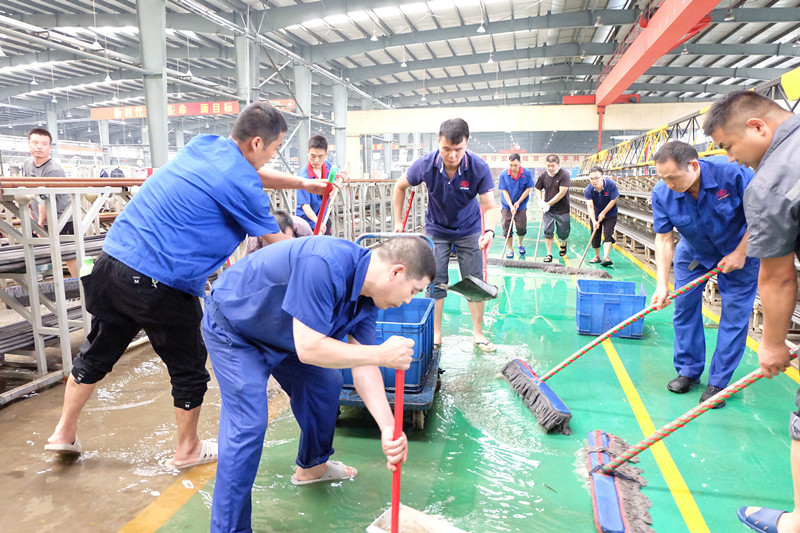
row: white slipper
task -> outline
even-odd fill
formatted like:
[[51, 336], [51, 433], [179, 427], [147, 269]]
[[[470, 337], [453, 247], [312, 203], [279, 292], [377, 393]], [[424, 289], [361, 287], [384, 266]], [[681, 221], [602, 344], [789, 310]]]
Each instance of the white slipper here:
[[203, 440], [202, 443], [201, 452], [199, 458], [193, 462], [179, 465], [175, 465], [174, 459], [167, 460], [166, 465], [170, 468], [181, 469], [185, 469], [200, 465], [217, 461], [218, 455], [218, 443], [210, 440]]
[[487, 340], [483, 341], [474, 341], [474, 345], [484, 352], [490, 353], [496, 351], [496, 346], [490, 341]]
[[335, 481], [348, 479], [352, 479], [357, 473], [351, 476], [352, 475], [347, 474], [346, 467], [342, 462], [336, 461], [328, 461], [328, 467], [323, 475], [319, 478], [305, 481], [301, 481], [297, 479], [296, 472], [291, 478], [291, 482], [295, 485], [305, 485], [325, 481]]
[[44, 449], [47, 451], [51, 451], [61, 455], [78, 455], [82, 453], [82, 447], [79, 440], [77, 436], [76, 437], [74, 443], [69, 443], [45, 444]]

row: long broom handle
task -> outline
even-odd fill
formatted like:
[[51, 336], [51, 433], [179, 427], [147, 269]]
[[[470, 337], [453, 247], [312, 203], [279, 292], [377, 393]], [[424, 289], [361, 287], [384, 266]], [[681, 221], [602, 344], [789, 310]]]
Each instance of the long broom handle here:
[[[612, 461], [598, 469], [605, 474], [609, 474], [623, 464], [629, 461], [634, 457], [652, 446], [699, 416], [753, 383], [764, 377], [760, 368], [753, 371], [718, 393], [690, 410], [678, 418], [657, 430], [647, 438], [632, 446]], [[795, 359], [798, 355], [793, 351], [790, 358]]]
[[[394, 427], [393, 440], [399, 439], [402, 434], [403, 413], [404, 391], [404, 370], [396, 369], [395, 388], [394, 419]], [[401, 474], [401, 461], [395, 464], [396, 469], [393, 473], [392, 484], [391, 509], [391, 533], [399, 533], [399, 517]]]
[[326, 209], [336, 175], [335, 169], [330, 169], [326, 187], [317, 217], [317, 221], [312, 235], [318, 235], [321, 229], [323, 220], [325, 216]]
[[533, 261], [535, 261], [538, 253], [538, 248], [540, 241], [540, 239], [542, 232], [544, 213], [543, 209], [542, 211], [539, 227], [537, 234], [536, 246], [534, 247]]
[[[637, 321], [656, 309], [656, 305], [654, 304], [641, 311], [621, 322], [585, 346], [574, 353], [568, 358], [539, 379], [545, 381], [570, 364], [607, 339], [627, 326]], [[722, 270], [723, 266], [718, 266], [669, 294], [666, 300], [673, 300], [680, 295], [707, 281]]]
[[[486, 283], [488, 274], [487, 268], [488, 246], [485, 246], [482, 251], [482, 279]], [[484, 208], [482, 205], [480, 209], [481, 221], [481, 239], [485, 234], [485, 230]]]
[[403, 219], [402, 230], [405, 231], [406, 224], [410, 214], [413, 201], [415, 194], [415, 190], [412, 190], [410, 196], [406, 213]]
[[[513, 227], [514, 221], [513, 213], [512, 216], [511, 220], [509, 224], [509, 229], [505, 238], [503, 251], [501, 255], [501, 259], [505, 257], [505, 253], [508, 246], [508, 241], [510, 238]], [[512, 246], [512, 251], [513, 249], [513, 244]]]
[[577, 268], [580, 269], [588, 252], [588, 250], [596, 233], [599, 229], [599, 227], [598, 227], [596, 228], [595, 228], [591, 235], [580, 261]]

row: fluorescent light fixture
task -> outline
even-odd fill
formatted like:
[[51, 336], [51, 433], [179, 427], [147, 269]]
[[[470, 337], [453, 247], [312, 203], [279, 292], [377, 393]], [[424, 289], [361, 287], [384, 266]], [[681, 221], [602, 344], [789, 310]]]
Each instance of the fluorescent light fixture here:
[[87, 47], [90, 48], [88, 49], [98, 51], [96, 50], [101, 50], [104, 48], [100, 44], [95, 37], [94, 41]]

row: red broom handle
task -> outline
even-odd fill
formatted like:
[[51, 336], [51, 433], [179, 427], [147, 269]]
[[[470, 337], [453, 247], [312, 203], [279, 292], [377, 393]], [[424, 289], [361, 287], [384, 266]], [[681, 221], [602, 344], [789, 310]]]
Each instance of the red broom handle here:
[[[621, 322], [582, 348], [577, 351], [557, 366], [539, 379], [545, 381], [607, 339], [627, 326], [637, 321], [656, 309], [656, 305], [654, 304]], [[706, 273], [669, 294], [666, 300], [673, 300], [680, 295], [707, 281], [722, 270], [722, 266], [718, 266]]]
[[[396, 440], [400, 438], [402, 434], [404, 390], [404, 370], [396, 369], [394, 416], [395, 421], [393, 439]], [[395, 464], [396, 469], [393, 473], [391, 504], [392, 508], [391, 513], [391, 533], [399, 533], [399, 504], [401, 477], [401, 461]]]
[[[764, 377], [760, 368], [753, 371], [707, 400], [701, 403], [673, 421], [665, 425], [646, 438], [631, 447], [611, 462], [599, 468], [603, 474], [610, 474], [617, 468], [683, 426], [697, 417], [748, 386]], [[790, 358], [795, 359], [798, 355], [793, 351]]]
[[328, 180], [317, 217], [317, 221], [314, 230], [313, 235], [318, 235], [321, 229], [324, 218], [329, 197], [332, 190], [336, 175], [336, 171], [333, 167], [329, 172]]
[[405, 228], [408, 220], [412, 205], [415, 194], [415, 190], [412, 190], [410, 196], [406, 213], [403, 219], [402, 230], [405, 231]]

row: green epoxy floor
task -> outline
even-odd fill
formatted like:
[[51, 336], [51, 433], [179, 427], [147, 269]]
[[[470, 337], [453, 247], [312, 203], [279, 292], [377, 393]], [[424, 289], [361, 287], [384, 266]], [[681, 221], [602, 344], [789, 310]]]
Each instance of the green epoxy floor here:
[[[575, 278], [489, 266], [489, 281], [500, 287], [499, 297], [486, 305], [486, 334], [499, 346], [496, 354], [483, 354], [472, 348], [468, 305], [456, 295], [448, 296], [445, 306], [442, 366], [447, 370], [423, 431], [407, 430], [410, 441], [409, 461], [403, 468], [402, 502], [415, 508], [444, 517], [463, 530], [477, 532], [595, 531], [584, 458], [580, 453], [589, 430], [602, 429], [634, 443], [646, 436], [604, 346], [597, 347], [547, 382], [573, 411], [572, 436], [546, 435], [499, 372], [506, 361], [519, 356], [542, 374], [593, 339], [577, 334], [575, 318]], [[639, 464], [650, 484], [643, 491], [652, 502], [653, 528], [658, 532], [747, 531], [736, 518], [736, 509], [743, 504], [790, 508], [792, 499], [789, 465], [788, 413], [792, 410], [797, 384], [784, 374], [774, 380], [761, 380], [729, 400], [726, 408], [706, 413], [662, 441], [678, 472], [672, 472], [648, 450]], [[384, 466], [377, 432], [365, 411], [344, 408], [335, 440], [336, 458], [360, 469], [355, 481], [298, 488], [290, 483], [300, 430], [288, 410], [270, 425], [253, 496], [253, 528], [257, 532], [361, 531], [389, 505], [391, 476]], [[670, 394], [664, 386], [673, 376], [671, 308], [646, 316], [642, 340], [613, 339], [613, 345], [644, 407], [644, 414], [658, 428], [697, 405], [702, 388], [685, 395]], [[209, 482], [158, 531], [170, 532], [208, 530], [213, 484]], [[617, 250], [612, 252], [614, 280], [643, 282], [649, 299], [656, 281]], [[575, 267], [587, 242], [589, 232], [574, 220], [568, 258]], [[748, 348], [734, 380], [756, 368], [756, 355]], [[716, 337], [714, 323], [706, 318], [709, 360]], [[531, 222], [526, 245], [532, 251], [538, 226]], [[499, 258], [503, 242], [497, 237], [491, 255]], [[676, 495], [682, 481], [688, 489], [688, 497]], [[451, 267], [451, 280], [457, 279], [457, 268]]]

